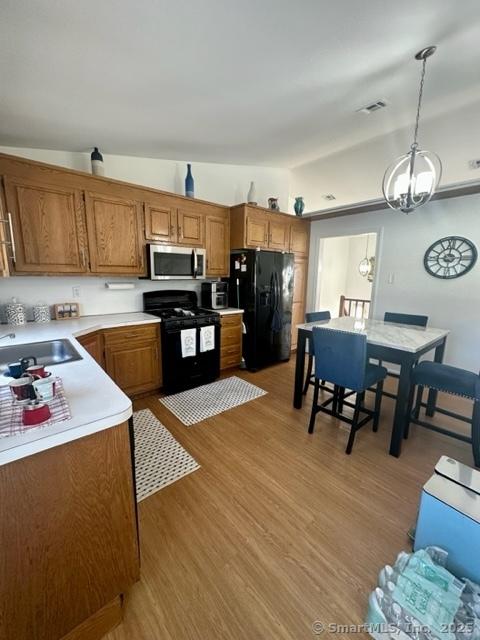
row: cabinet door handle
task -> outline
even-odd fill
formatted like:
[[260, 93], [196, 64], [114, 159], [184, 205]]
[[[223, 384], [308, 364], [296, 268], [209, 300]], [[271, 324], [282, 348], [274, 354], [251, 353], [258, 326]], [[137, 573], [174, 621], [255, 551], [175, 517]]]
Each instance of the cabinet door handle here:
[[12, 250], [12, 254], [11, 258], [14, 263], [16, 263], [16, 248], [13, 229], [13, 220], [12, 215], [9, 211], [7, 215], [8, 219], [8, 223], [10, 236], [10, 241]]
[[86, 263], [86, 259], [85, 248], [83, 247], [82, 246], [80, 250], [81, 258], [81, 262], [83, 267], [86, 268], [87, 264]]

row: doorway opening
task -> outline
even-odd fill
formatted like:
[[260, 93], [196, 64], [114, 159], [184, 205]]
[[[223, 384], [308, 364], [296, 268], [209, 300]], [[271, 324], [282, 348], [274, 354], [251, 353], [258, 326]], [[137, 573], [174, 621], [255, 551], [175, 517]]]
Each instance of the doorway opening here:
[[358, 319], [365, 319], [371, 317], [373, 302], [374, 281], [376, 272], [376, 263], [377, 233], [366, 233], [355, 235], [324, 238], [320, 240], [319, 251], [318, 276], [316, 291], [315, 309], [330, 311], [332, 318], [343, 316], [352, 316]]

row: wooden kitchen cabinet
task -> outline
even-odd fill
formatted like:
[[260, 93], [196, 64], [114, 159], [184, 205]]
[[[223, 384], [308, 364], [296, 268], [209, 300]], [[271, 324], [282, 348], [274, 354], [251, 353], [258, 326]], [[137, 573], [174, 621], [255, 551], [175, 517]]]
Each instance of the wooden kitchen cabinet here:
[[96, 273], [145, 275], [143, 241], [142, 207], [139, 202], [100, 193], [85, 192], [85, 202], [91, 272]]
[[229, 227], [229, 220], [228, 216], [221, 216], [207, 215], [206, 220], [206, 254], [207, 258], [206, 271], [207, 276], [217, 277], [229, 275], [230, 257], [229, 246], [230, 248]]
[[0, 637], [4, 640], [47, 640], [100, 638], [90, 630], [102, 628], [103, 633], [122, 619], [120, 606], [108, 619], [103, 616], [115, 602], [119, 603], [128, 590], [139, 578], [139, 556], [130, 437], [128, 423], [118, 425], [0, 466], [0, 497], [2, 508], [0, 523], [0, 544], [3, 552], [0, 567]]
[[269, 228], [268, 245], [269, 249], [274, 249], [282, 251], [289, 251], [290, 241], [290, 225], [289, 221], [271, 219], [269, 222]]
[[95, 331], [85, 335], [76, 337], [77, 340], [86, 350], [102, 368], [105, 368], [104, 356], [103, 335], [102, 331]]
[[301, 221], [292, 223], [290, 229], [289, 250], [295, 254], [296, 258], [301, 257], [308, 258], [309, 250], [309, 225]]
[[291, 348], [296, 350], [297, 342], [298, 324], [304, 323], [307, 279], [308, 271], [308, 261], [305, 259], [295, 259], [294, 264], [294, 286], [293, 293], [292, 316], [292, 325]]
[[177, 212], [175, 208], [145, 203], [144, 207], [145, 219], [145, 235], [147, 239], [156, 242], [163, 242], [173, 244], [177, 243]]
[[29, 179], [4, 176], [3, 182], [7, 212], [12, 215], [15, 260], [14, 265], [15, 273], [75, 273], [82, 274], [88, 272], [88, 260], [85, 233], [84, 210], [82, 192], [78, 189], [37, 182]]
[[298, 257], [306, 257], [308, 254], [309, 222], [281, 212], [274, 212], [265, 208], [242, 204], [231, 208], [230, 233], [230, 244], [232, 249], [255, 248], [292, 252]]
[[177, 209], [177, 240], [178, 244], [183, 245], [202, 247], [204, 246], [205, 230], [205, 217], [202, 211], [197, 211], [192, 207], [182, 206]]
[[222, 370], [240, 365], [242, 356], [242, 320], [243, 314], [240, 313], [221, 315], [221, 322], [220, 357], [220, 369]]
[[108, 374], [125, 393], [131, 396], [156, 390], [162, 386], [162, 377], [159, 328], [157, 323], [105, 330], [104, 334], [105, 354], [105, 367]]
[[12, 254], [12, 247], [11, 243], [9, 219], [6, 211], [6, 207], [1, 192], [0, 195], [0, 277], [7, 277], [10, 273], [10, 267], [9, 258]]

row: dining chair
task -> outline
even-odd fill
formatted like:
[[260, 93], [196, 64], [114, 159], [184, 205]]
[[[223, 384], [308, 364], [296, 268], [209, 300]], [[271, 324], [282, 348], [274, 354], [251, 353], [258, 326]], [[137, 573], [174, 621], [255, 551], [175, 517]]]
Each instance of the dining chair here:
[[[309, 346], [307, 369], [303, 391], [303, 396], [307, 393], [309, 386], [314, 384], [314, 376], [312, 373], [314, 357], [314, 349], [313, 342], [311, 339]], [[316, 311], [314, 312], [309, 312], [305, 314], [305, 319], [306, 323], [327, 321], [331, 319], [331, 315], [330, 311]], [[320, 388], [330, 391], [332, 390], [325, 386], [325, 382], [321, 381]]]
[[[480, 468], [480, 375], [473, 372], [442, 363], [423, 361], [414, 368], [412, 374], [412, 389], [417, 388], [417, 395], [414, 408], [412, 412], [413, 398], [412, 392], [407, 415], [409, 420], [403, 437], [408, 438], [410, 421], [426, 428], [471, 444], [475, 466]], [[467, 436], [457, 433], [445, 428], [420, 419], [420, 412], [422, 407], [427, 407], [427, 403], [423, 402], [424, 387], [452, 395], [463, 397], [473, 401], [472, 414], [470, 418], [435, 405], [432, 415], [437, 412], [467, 423], [471, 425], [471, 435]]]
[[[384, 322], [416, 326], [425, 328], [428, 323], [428, 316], [422, 315], [391, 312], [384, 312]], [[383, 395], [396, 400], [397, 395], [387, 391], [383, 391]], [[388, 377], [392, 377], [398, 379], [399, 377], [398, 373], [388, 371]], [[383, 366], [383, 362], [379, 360], [378, 364]]]
[[[318, 327], [313, 327], [312, 333], [315, 357], [315, 370], [314, 393], [308, 432], [313, 434], [317, 412], [324, 412], [350, 424], [350, 432], [346, 450], [347, 455], [351, 453], [354, 442], [356, 432], [370, 420], [373, 419], [373, 431], [377, 431], [380, 416], [383, 382], [387, 374], [387, 369], [382, 366], [372, 364], [368, 361], [367, 352], [367, 340], [365, 335], [361, 334]], [[349, 418], [338, 410], [340, 389], [348, 389], [357, 395], [354, 403], [350, 402], [343, 397], [343, 405], [353, 408], [353, 417]], [[318, 405], [318, 401], [321, 379], [334, 384], [334, 395]], [[374, 410], [368, 409], [364, 406], [365, 392], [371, 385], [376, 385], [376, 392]], [[359, 419], [362, 412], [366, 417]], [[328, 408], [331, 403], [333, 408]]]

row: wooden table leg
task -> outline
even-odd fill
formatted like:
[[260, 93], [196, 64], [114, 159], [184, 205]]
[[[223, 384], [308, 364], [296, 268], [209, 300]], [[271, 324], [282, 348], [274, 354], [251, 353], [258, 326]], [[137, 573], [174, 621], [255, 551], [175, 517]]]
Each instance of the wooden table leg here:
[[295, 371], [295, 380], [293, 406], [297, 409], [302, 409], [303, 389], [305, 362], [305, 351], [307, 337], [310, 332], [303, 329], [298, 329], [296, 360]]
[[[434, 416], [437, 399], [438, 391], [434, 389], [430, 389], [428, 393], [427, 405], [426, 410], [426, 415], [431, 417]], [[441, 363], [444, 357], [446, 342], [446, 337], [436, 348], [434, 356], [434, 362]]]
[[411, 383], [411, 375], [414, 363], [414, 359], [407, 356], [402, 362], [400, 372], [395, 410], [390, 447], [390, 454], [396, 457], [400, 457], [402, 442], [407, 424], [407, 417]]

